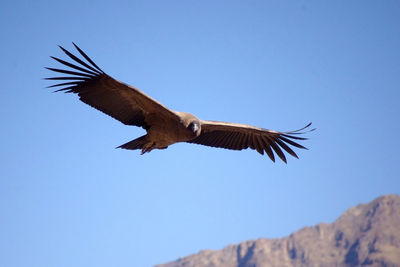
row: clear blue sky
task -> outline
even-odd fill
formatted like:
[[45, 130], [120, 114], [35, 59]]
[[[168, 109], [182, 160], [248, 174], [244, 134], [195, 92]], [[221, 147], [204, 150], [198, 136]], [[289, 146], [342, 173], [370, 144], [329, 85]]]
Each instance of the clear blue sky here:
[[[229, 244], [251, 239], [283, 237], [302, 227], [335, 220], [341, 213], [350, 207], [389, 193], [400, 194], [399, 120], [400, 110], [400, 2], [395, 1], [64, 1], [6, 1], [0, 10], [1, 50], [1, 85], [0, 112], [2, 120], [0, 160], [0, 265], [20, 267], [71, 266], [151, 266], [206, 249], [220, 249]], [[51, 92], [42, 78], [51, 75], [43, 66], [58, 66], [49, 56], [64, 57], [57, 44], [72, 50], [73, 40], [107, 73], [118, 79], [136, 86], [174, 110], [187, 111], [203, 119], [239, 122], [277, 130], [294, 130], [311, 121], [318, 130], [309, 134], [308, 151], [298, 151], [301, 160], [289, 158], [287, 165], [281, 162], [273, 163], [266, 157], [249, 150], [239, 152], [187, 144], [179, 144], [141, 156], [139, 152], [114, 149], [120, 145], [143, 134], [143, 129], [126, 126], [78, 101], [77, 96]]]

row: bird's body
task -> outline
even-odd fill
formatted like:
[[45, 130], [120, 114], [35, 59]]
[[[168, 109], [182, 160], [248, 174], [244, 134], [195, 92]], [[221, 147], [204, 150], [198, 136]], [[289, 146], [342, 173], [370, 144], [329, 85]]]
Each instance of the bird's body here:
[[275, 162], [275, 157], [273, 151], [286, 163], [286, 158], [281, 148], [293, 156], [297, 158], [296, 154], [288, 145], [300, 148], [306, 148], [292, 140], [305, 140], [306, 138], [300, 136], [305, 128], [309, 127], [311, 123], [299, 130], [288, 132], [279, 132], [243, 124], [201, 120], [189, 113], [171, 110], [133, 86], [121, 82], [111, 77], [105, 73], [78, 47], [74, 44], [79, 53], [83, 56], [86, 62], [82, 60], [60, 46], [67, 55], [79, 65], [73, 64], [58, 58], [51, 57], [60, 63], [73, 69], [69, 70], [50, 68], [46, 68], [59, 73], [67, 74], [69, 76], [45, 78], [49, 80], [66, 81], [49, 87], [65, 86], [57, 91], [78, 94], [81, 101], [126, 124], [145, 128], [147, 134], [122, 145], [118, 148], [135, 150], [140, 149], [144, 153], [149, 152], [154, 149], [164, 149], [177, 142], [186, 142], [236, 150], [240, 150], [248, 148], [255, 149], [261, 154], [265, 153]]
[[[174, 118], [167, 117], [163, 117], [156, 114], [149, 114], [146, 120], [149, 124], [154, 125], [147, 130], [147, 134], [140, 141], [142, 152], [143, 153], [149, 152], [153, 149], [164, 149], [173, 144], [179, 142], [186, 142], [192, 140], [200, 134], [200, 130], [194, 131], [188, 127], [188, 123], [199, 121], [196, 117], [191, 114], [182, 112], [175, 112], [178, 118], [183, 118], [176, 121]], [[131, 149], [137, 149], [137, 139], [120, 146], [120, 148]], [[133, 143], [136, 146], [132, 146]]]

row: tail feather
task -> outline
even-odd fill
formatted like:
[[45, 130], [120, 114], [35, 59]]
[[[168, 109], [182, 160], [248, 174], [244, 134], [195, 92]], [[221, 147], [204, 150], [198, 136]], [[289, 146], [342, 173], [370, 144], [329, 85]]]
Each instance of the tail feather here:
[[138, 138], [126, 143], [122, 145], [117, 147], [118, 148], [126, 149], [130, 150], [143, 149], [143, 148], [146, 143], [146, 135], [145, 135]]

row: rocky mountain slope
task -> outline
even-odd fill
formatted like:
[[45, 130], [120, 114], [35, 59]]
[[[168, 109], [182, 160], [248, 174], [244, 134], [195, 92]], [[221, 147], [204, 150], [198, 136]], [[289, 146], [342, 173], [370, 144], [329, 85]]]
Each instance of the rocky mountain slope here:
[[157, 267], [189, 267], [196, 266], [231, 267], [236, 266], [240, 267], [287, 266], [400, 266], [400, 195], [388, 195], [380, 197], [369, 203], [356, 206], [349, 209], [333, 223], [329, 224], [322, 223], [312, 227], [306, 227], [284, 238], [276, 239], [260, 239], [253, 241], [248, 241], [235, 245], [231, 245], [221, 250], [215, 251], [208, 250], [165, 264], [158, 265]]

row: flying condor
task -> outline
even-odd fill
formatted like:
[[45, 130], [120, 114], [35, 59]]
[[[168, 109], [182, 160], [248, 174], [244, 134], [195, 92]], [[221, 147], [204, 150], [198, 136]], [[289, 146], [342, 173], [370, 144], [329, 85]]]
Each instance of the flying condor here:
[[171, 110], [133, 86], [124, 83], [115, 79], [108, 75], [91, 60], [78, 46], [72, 43], [82, 57], [80, 58], [60, 46], [61, 50], [71, 59], [73, 63], [54, 57], [50, 57], [70, 69], [46, 68], [54, 72], [64, 74], [60, 77], [52, 77], [44, 79], [62, 82], [48, 87], [62, 87], [55, 92], [61, 91], [77, 94], [81, 101], [101, 111], [126, 125], [131, 125], [144, 128], [147, 133], [140, 137], [117, 147], [132, 150], [140, 149], [142, 154], [149, 152], [154, 149], [164, 149], [177, 142], [184, 142], [235, 150], [241, 150], [250, 148], [262, 154], [266, 153], [271, 160], [275, 162], [275, 154], [286, 163], [285, 151], [294, 157], [299, 158], [290, 146], [306, 150], [306, 148], [296, 142], [308, 139], [300, 136], [315, 129], [309, 130], [311, 123], [298, 130], [286, 132], [275, 131], [244, 124], [214, 121], [202, 120], [189, 113]]

